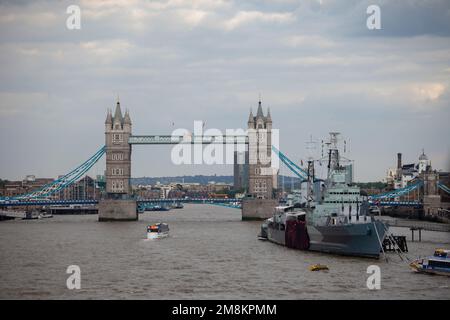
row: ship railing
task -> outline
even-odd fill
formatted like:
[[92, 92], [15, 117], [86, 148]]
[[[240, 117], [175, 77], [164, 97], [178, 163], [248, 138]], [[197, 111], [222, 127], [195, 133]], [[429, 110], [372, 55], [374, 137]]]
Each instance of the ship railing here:
[[420, 229], [429, 231], [450, 232], [450, 224], [436, 223], [431, 222], [415, 221], [395, 219], [391, 220], [382, 220], [390, 226], [395, 227], [400, 227]]

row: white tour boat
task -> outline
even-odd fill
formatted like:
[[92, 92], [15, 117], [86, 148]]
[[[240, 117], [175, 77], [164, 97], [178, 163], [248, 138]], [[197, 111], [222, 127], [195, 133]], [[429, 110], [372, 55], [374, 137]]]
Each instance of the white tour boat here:
[[169, 235], [169, 228], [168, 224], [164, 223], [158, 223], [151, 225], [147, 226], [147, 239], [157, 239], [161, 238], [166, 237]]

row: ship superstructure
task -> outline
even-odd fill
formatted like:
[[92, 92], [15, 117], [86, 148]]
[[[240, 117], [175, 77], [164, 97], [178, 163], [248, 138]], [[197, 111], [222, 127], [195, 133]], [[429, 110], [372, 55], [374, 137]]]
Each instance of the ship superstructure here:
[[314, 160], [310, 159], [308, 163], [306, 186], [304, 198], [305, 202], [286, 207], [277, 207], [273, 217], [266, 221], [266, 230], [261, 233], [266, 233], [269, 241], [289, 246], [294, 248], [348, 255], [372, 257], [379, 257], [383, 241], [388, 228], [383, 222], [376, 220], [370, 211], [366, 195], [353, 182], [353, 162], [341, 156], [338, 146], [338, 132], [330, 132], [330, 139], [327, 143], [327, 155], [318, 161], [327, 162], [327, 174], [325, 179], [320, 179], [315, 176]]

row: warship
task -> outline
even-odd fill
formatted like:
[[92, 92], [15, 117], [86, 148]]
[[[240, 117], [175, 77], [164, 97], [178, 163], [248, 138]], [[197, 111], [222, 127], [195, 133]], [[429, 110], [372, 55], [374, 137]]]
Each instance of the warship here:
[[[295, 249], [374, 258], [379, 258], [384, 238], [388, 231], [388, 226], [376, 219], [370, 208], [366, 194], [357, 186], [353, 183], [353, 162], [341, 156], [338, 146], [338, 133], [333, 131], [327, 144], [327, 155], [318, 160], [308, 159], [306, 186], [306, 190], [302, 190], [304, 201], [300, 201], [283, 206], [276, 207], [272, 217], [262, 223], [260, 237], [269, 241]], [[314, 165], [316, 161], [327, 162], [327, 171], [326, 178], [322, 179], [317, 178], [314, 173]]]

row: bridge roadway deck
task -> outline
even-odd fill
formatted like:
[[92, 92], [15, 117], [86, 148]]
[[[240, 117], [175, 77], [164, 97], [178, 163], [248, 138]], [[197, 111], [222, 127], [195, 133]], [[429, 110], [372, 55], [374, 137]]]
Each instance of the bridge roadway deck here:
[[[35, 200], [10, 200], [0, 201], [0, 207], [27, 206], [34, 206], [57, 205], [94, 205], [98, 204], [98, 200], [55, 200], [37, 199]], [[164, 199], [154, 198], [152, 199], [136, 199], [137, 203], [172, 203], [176, 202], [189, 203], [228, 203], [237, 202], [241, 199], [229, 198], [170, 198]]]

